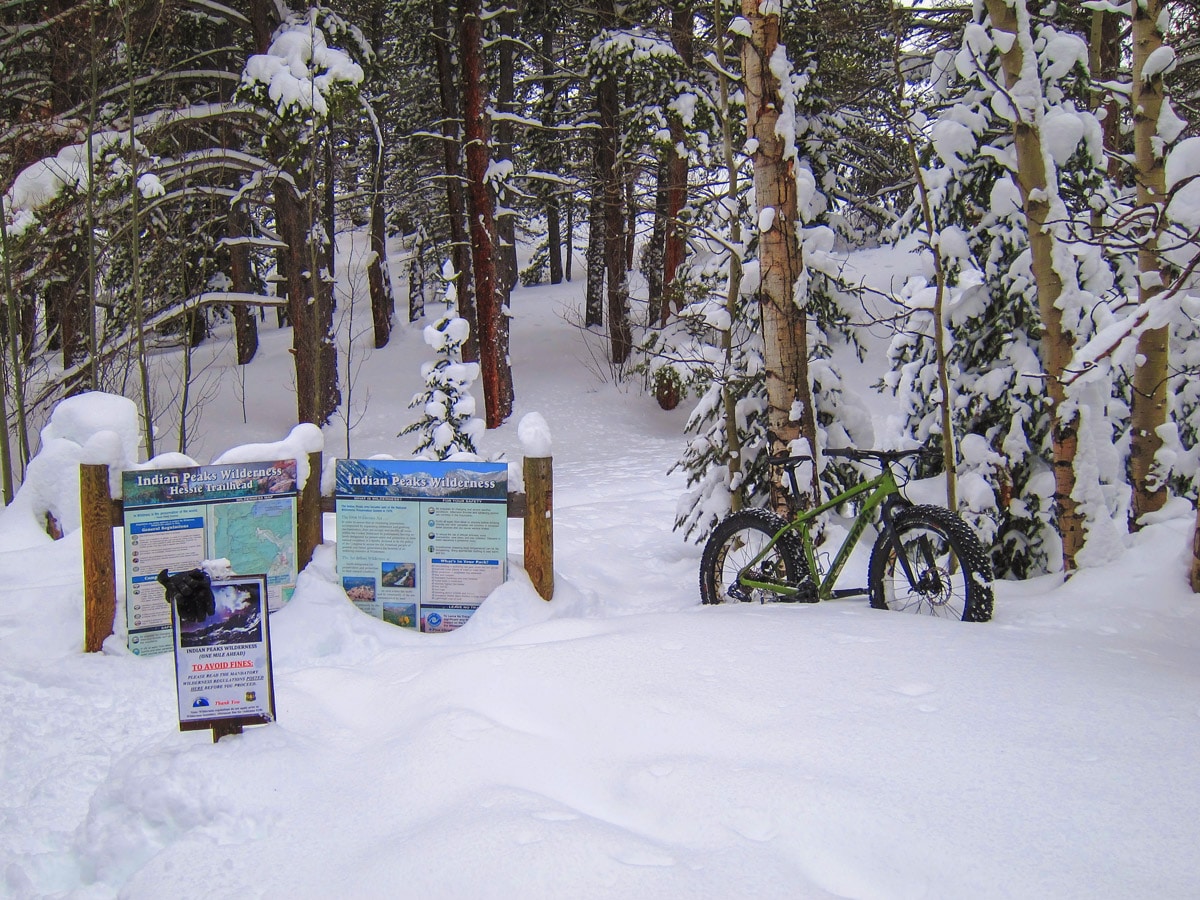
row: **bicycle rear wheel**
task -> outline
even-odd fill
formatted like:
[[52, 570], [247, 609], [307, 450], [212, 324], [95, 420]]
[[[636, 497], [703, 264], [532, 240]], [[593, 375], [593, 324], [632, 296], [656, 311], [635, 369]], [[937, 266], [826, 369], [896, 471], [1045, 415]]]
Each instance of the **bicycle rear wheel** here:
[[[892, 528], [881, 533], [872, 551], [869, 569], [870, 602], [872, 607], [978, 622], [990, 621], [993, 604], [990, 565], [976, 536], [961, 518], [944, 508], [933, 506], [915, 506], [896, 513]], [[907, 572], [899, 554], [908, 564]]]
[[[798, 596], [786, 596], [764, 589], [748, 588], [738, 583], [739, 573], [748, 566], [787, 523], [783, 518], [767, 510], [755, 508], [740, 511], [729, 516], [718, 525], [708, 539], [701, 558], [700, 587], [702, 602], [708, 604], [735, 602], [799, 600], [812, 603], [817, 600], [815, 588]], [[792, 532], [782, 537], [760, 561], [747, 573], [753, 580], [795, 587], [807, 580], [812, 587], [800, 542]]]

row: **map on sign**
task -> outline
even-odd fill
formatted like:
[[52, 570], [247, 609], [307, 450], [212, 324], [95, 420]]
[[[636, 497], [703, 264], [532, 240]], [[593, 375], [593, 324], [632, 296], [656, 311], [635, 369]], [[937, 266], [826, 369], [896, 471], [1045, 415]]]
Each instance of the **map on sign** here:
[[234, 572], [262, 573], [267, 576], [270, 605], [274, 608], [290, 599], [296, 570], [296, 542], [293, 499], [271, 498], [214, 504], [210, 518], [211, 535], [210, 544], [216, 557], [228, 559]]

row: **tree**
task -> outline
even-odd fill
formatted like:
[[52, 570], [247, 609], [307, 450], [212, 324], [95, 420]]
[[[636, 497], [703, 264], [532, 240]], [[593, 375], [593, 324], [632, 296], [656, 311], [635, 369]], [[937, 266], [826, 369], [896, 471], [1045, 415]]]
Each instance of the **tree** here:
[[401, 434], [419, 433], [422, 437], [415, 450], [416, 455], [430, 453], [435, 458], [444, 460], [458, 453], [477, 453], [476, 440], [485, 428], [485, 422], [475, 416], [476, 403], [469, 389], [481, 371], [479, 363], [462, 361], [462, 351], [470, 326], [466, 320], [449, 313], [424, 330], [424, 341], [438, 353], [438, 360], [422, 365], [421, 374], [426, 386], [424, 390], [415, 395], [409, 405], [423, 409], [423, 417], [404, 430]]
[[[679, 217], [686, 203], [688, 188], [688, 160], [685, 135], [684, 110], [667, 103], [669, 145], [664, 152], [661, 193], [662, 197], [663, 243], [661, 282], [663, 298], [660, 320], [664, 325], [672, 312], [679, 312], [684, 302], [675, 276], [683, 262], [686, 248], [684, 229]], [[685, 71], [693, 68], [693, 31], [695, 15], [692, 2], [685, 2], [670, 8], [670, 27], [671, 41]]]
[[1023, 203], [1042, 324], [1041, 350], [1051, 408], [1057, 525], [1062, 539], [1064, 567], [1069, 571], [1076, 567], [1076, 557], [1084, 543], [1083, 516], [1075, 496], [1075, 458], [1078, 447], [1078, 412], [1068, 407], [1063, 377], [1073, 353], [1073, 336], [1058, 304], [1063, 292], [1063, 275], [1055, 261], [1055, 235], [1048, 222], [1057, 194], [1057, 186], [1050, 183], [1055, 173], [1047, 172], [1046, 157], [1042, 142], [1040, 82], [1033, 91], [1025, 67], [1026, 54], [1032, 52], [1032, 34], [1024, 0], [1016, 0], [1015, 8], [1002, 0], [986, 0], [994, 29], [1006, 38], [1007, 48], [999, 44], [1005, 85], [1010, 98], [1017, 166], [1017, 182]]
[[497, 428], [511, 415], [513, 399], [512, 377], [508, 354], [507, 290], [499, 277], [500, 247], [494, 219], [494, 201], [488, 184], [489, 138], [485, 106], [486, 82], [482, 56], [482, 25], [480, 0], [466, 0], [461, 7], [460, 38], [464, 108], [464, 132], [471, 247], [479, 334], [479, 350], [485, 399], [485, 420], [488, 428]]
[[[455, 43], [452, 39], [448, 9], [441, 4], [435, 4], [433, 38], [442, 115], [441, 128], [448, 229], [451, 252], [458, 281], [456, 285], [460, 312], [469, 322], [478, 320], [472, 272], [471, 244], [466, 225], [467, 207], [460, 155], [465, 139], [460, 130], [463, 115], [458, 105], [460, 93], [456, 79], [451, 50]], [[478, 337], [473, 333], [468, 335], [463, 351], [465, 360], [474, 361], [479, 359]]]
[[[616, 24], [616, 12], [612, 0], [596, 0], [597, 19], [601, 32], [597, 42], [600, 46], [601, 58], [592, 64], [599, 79], [595, 87], [598, 119], [595, 164], [596, 184], [593, 195], [591, 228], [604, 236], [598, 245], [602, 248], [603, 282], [606, 286], [605, 310], [608, 327], [610, 362], [620, 367], [629, 359], [632, 349], [632, 335], [629, 320], [625, 256], [624, 175], [619, 154], [619, 127], [620, 96], [615, 67], [602, 59], [606, 41]], [[589, 290], [600, 278], [592, 272], [595, 260], [589, 246]]]
[[[802, 268], [801, 249], [797, 235], [796, 146], [783, 135], [793, 135], [791, 122], [795, 114], [791, 96], [783, 92], [780, 59], [780, 25], [778, 12], [761, 12], [758, 0], [742, 0], [742, 15], [749, 27], [741, 46], [748, 136], [753, 143], [754, 183], [758, 214], [760, 277], [759, 293], [764, 347], [768, 431], [771, 455], [816, 455], [817, 449], [815, 413], [809, 379], [806, 323], [796, 290]], [[805, 481], [802, 467], [799, 488], [807, 496], [791, 499], [780, 468], [772, 476], [770, 506], [781, 514], [789, 514], [794, 503], [809, 504], [817, 495], [815, 463]]]
[[363, 70], [345, 51], [329, 46], [325, 31], [361, 44], [361, 34], [350, 32], [339, 19], [314, 8], [304, 17], [293, 16], [281, 24], [266, 53], [249, 58], [239, 94], [247, 101], [274, 114], [271, 127], [262, 138], [266, 158], [278, 161], [279, 171], [272, 183], [276, 224], [286, 252], [283, 258], [296, 371], [298, 421], [325, 424], [339, 403], [336, 348], [333, 339], [333, 299], [325, 249], [332, 236], [324, 233], [317, 173], [323, 139], [322, 126], [329, 121], [338, 102], [349, 99], [363, 79]]
[[[1164, 281], [1158, 239], [1164, 226], [1165, 189], [1164, 148], [1179, 136], [1178, 117], [1163, 117], [1164, 92], [1163, 76], [1174, 63], [1174, 52], [1164, 42], [1164, 10], [1162, 0], [1142, 0], [1131, 5], [1133, 34], [1133, 66], [1130, 102], [1134, 116], [1135, 179], [1139, 212], [1138, 281], [1138, 301], [1146, 305], [1163, 289]], [[1133, 490], [1131, 525], [1139, 528], [1142, 515], [1162, 508], [1167, 496], [1167, 484], [1156, 457], [1162, 446], [1160, 429], [1167, 421], [1168, 348], [1169, 332], [1166, 325], [1144, 331], [1138, 339], [1137, 356], [1132, 381], [1130, 466]]]

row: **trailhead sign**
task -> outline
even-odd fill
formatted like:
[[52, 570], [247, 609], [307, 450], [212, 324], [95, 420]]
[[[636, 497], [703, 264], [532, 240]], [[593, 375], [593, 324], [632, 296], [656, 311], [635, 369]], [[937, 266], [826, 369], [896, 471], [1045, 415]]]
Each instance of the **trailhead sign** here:
[[360, 609], [394, 624], [427, 632], [444, 632], [460, 627], [492, 590], [504, 582], [507, 574], [507, 463], [378, 460], [337, 460], [336, 467], [337, 563], [345, 592]]
[[296, 461], [292, 459], [267, 462], [127, 471], [123, 473], [125, 531], [126, 614], [129, 648], [134, 654], [149, 655], [172, 650], [171, 611], [156, 575], [166, 568], [171, 574], [196, 568], [206, 559], [228, 559], [233, 572], [239, 575], [266, 575], [268, 607], [273, 611], [285, 603], [294, 592], [297, 576], [296, 521]]

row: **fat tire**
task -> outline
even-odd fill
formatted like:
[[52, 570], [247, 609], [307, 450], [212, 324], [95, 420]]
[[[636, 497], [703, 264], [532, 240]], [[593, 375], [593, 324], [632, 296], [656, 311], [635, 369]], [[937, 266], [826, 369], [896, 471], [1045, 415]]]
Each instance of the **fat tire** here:
[[[728, 574], [725, 563], [729, 553], [738, 549], [739, 535], [744, 535], [756, 547], [761, 547], [787, 525], [786, 520], [770, 511], [758, 507], [733, 513], [718, 524], [710, 536], [702, 553], [699, 577], [702, 604], [718, 604], [738, 600], [729, 595]], [[754, 597], [745, 597], [743, 603], [757, 598], [760, 602], [773, 601], [786, 601], [817, 602], [817, 594], [811, 580], [800, 541], [794, 533], [788, 533], [772, 548], [774, 556], [767, 559], [783, 566], [783, 576], [788, 584], [799, 586], [807, 580], [809, 589], [794, 597], [785, 597], [764, 591]], [[744, 556], [746, 563], [758, 552], [756, 548], [753, 553]]]
[[[910, 590], [887, 530], [882, 531], [872, 550], [869, 567], [870, 606], [880, 609], [894, 609], [928, 615], [953, 617], [970, 622], [985, 622], [991, 620], [993, 608], [992, 574], [989, 561], [976, 535], [961, 518], [947, 509], [936, 506], [912, 506], [899, 511], [894, 518], [891, 530], [903, 546], [913, 546], [920, 533], [934, 537], [938, 559], [943, 562], [935, 573], [937, 585], [949, 585], [939, 590]], [[918, 576], [931, 573], [926, 562], [909, 554], [910, 560], [919, 567]], [[896, 596], [896, 587], [902, 587], [906, 596]], [[950, 563], [951, 558], [957, 560], [957, 565]]]

